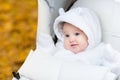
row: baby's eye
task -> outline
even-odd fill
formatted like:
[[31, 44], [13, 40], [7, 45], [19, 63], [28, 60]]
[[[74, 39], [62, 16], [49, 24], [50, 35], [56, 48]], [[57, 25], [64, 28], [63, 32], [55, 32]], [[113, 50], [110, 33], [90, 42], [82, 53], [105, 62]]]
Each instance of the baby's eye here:
[[75, 33], [76, 36], [80, 35], [80, 33]]
[[67, 35], [66, 33], [65, 37], [69, 37], [68, 33]]

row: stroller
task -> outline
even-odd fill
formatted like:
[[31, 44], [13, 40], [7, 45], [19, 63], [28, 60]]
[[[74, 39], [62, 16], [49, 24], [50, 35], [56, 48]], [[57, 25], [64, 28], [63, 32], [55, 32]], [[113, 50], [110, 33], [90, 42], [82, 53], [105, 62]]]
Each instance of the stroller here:
[[[116, 76], [110, 72], [107, 68], [95, 66], [88, 66], [75, 62], [77, 63], [75, 63], [64, 61], [57, 59], [50, 55], [45, 54], [41, 54], [38, 52], [45, 53], [44, 51], [39, 50], [40, 45], [42, 45], [39, 41], [40, 37], [39, 36], [42, 31], [47, 32], [50, 30], [51, 36], [53, 36], [53, 39], [55, 39], [53, 31], [51, 26], [53, 26], [53, 23], [55, 19], [58, 15], [58, 9], [62, 7], [67, 11], [67, 10], [80, 6], [84, 7], [88, 7], [96, 11], [100, 18], [102, 25], [103, 37], [103, 41], [106, 43], [111, 43], [113, 47], [119, 51], [120, 51], [120, 42], [119, 44], [120, 38], [120, 33], [119, 29], [120, 23], [119, 24], [120, 18], [120, 1], [118, 0], [68, 0], [38, 0], [38, 23], [37, 36], [36, 47], [37, 47], [35, 51], [31, 50], [29, 54], [24, 63], [18, 71], [20, 73], [17, 73], [13, 72], [14, 76], [13, 80], [81, 80], [79, 79], [86, 80], [116, 80]], [[46, 26], [48, 30], [42, 29], [41, 30], [41, 26], [45, 26], [46, 29]], [[60, 64], [64, 65], [61, 69]], [[58, 74], [61, 73], [60, 75]], [[72, 70], [73, 69], [75, 70]]]

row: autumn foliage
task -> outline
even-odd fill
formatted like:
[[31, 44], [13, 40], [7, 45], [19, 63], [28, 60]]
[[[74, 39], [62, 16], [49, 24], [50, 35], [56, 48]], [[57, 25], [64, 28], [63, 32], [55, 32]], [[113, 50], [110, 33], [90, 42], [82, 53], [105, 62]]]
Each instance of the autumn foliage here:
[[11, 80], [12, 76], [12, 71], [17, 71], [24, 61], [30, 50], [31, 49], [35, 49], [36, 39], [37, 20], [37, 0], [0, 0], [0, 80]]

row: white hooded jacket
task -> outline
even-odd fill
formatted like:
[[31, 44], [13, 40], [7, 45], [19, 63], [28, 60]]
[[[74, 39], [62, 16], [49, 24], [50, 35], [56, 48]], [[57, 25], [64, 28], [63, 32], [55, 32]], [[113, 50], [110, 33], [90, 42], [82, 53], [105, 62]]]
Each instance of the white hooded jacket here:
[[[40, 38], [41, 38], [39, 42], [40, 45], [37, 46], [38, 48], [56, 57], [70, 61], [79, 61], [83, 63], [93, 65], [102, 66], [110, 68], [112, 72], [116, 73], [118, 76], [120, 73], [120, 53], [118, 51], [114, 50], [110, 44], [106, 44], [101, 41], [102, 39], [101, 35], [102, 35], [101, 31], [101, 27], [99, 19], [97, 15], [91, 10], [87, 8], [83, 8], [79, 7], [78, 8], [74, 8], [66, 12], [61, 8], [59, 11], [60, 15], [56, 18], [54, 25], [54, 31], [58, 39], [58, 41], [55, 46], [54, 43], [50, 35], [46, 34], [41, 34]], [[71, 24], [79, 28], [84, 31], [88, 38], [89, 45], [87, 49], [84, 51], [77, 54], [75, 54], [70, 51], [65, 49], [63, 45], [63, 39], [62, 28], [62, 22], [66, 22]], [[47, 47], [47, 51], [46, 49]]]
[[62, 24], [60, 23], [64, 22], [67, 22], [77, 27], [83, 31], [84, 31], [88, 38], [89, 46], [89, 48], [92, 48], [99, 44], [101, 41], [101, 32], [100, 23], [98, 18], [95, 13], [87, 8], [79, 8], [81, 7], [78, 8], [69, 10], [68, 12], [63, 12], [65, 11], [61, 8], [59, 11], [60, 15], [55, 21], [54, 25], [54, 29], [55, 33], [59, 39], [63, 41], [63, 37], [61, 29]]
[[[88, 64], [93, 65], [104, 66], [110, 68], [112, 72], [116, 73], [118, 76], [120, 73], [120, 53], [113, 49], [110, 44], [106, 44], [101, 41], [102, 37], [101, 36], [101, 27], [99, 19], [97, 15], [91, 10], [87, 8], [83, 8], [79, 7], [78, 8], [74, 8], [66, 12], [61, 8], [59, 11], [60, 15], [60, 16], [57, 17], [54, 24], [54, 31], [56, 35], [58, 38], [58, 42], [56, 46], [57, 47], [59, 47], [54, 54], [54, 56], [62, 58], [67, 60], [74, 61], [79, 61]], [[77, 27], [83, 31], [87, 35], [89, 44], [88, 48], [84, 51], [77, 54], [72, 53], [72, 52], [65, 49], [64, 50], [63, 43], [63, 39], [62, 28], [62, 22], [66, 22], [71, 24]]]

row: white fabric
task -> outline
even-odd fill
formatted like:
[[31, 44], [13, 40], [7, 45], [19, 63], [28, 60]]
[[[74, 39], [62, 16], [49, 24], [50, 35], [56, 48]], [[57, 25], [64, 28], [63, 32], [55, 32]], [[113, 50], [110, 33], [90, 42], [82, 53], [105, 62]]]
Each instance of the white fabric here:
[[[53, 35], [54, 34], [53, 31], [53, 27], [52, 29], [53, 23], [55, 19], [58, 15], [58, 11], [57, 11], [61, 6], [67, 8], [68, 8], [68, 7], [71, 3], [72, 2], [75, 0], [69, 0], [69, 2], [66, 0], [38, 0], [38, 22], [37, 33], [37, 37], [40, 37], [38, 36], [42, 33], [40, 32], [47, 33]], [[39, 40], [38, 38], [37, 40]]]
[[[37, 33], [38, 35], [36, 36], [38, 36], [42, 33], [50, 34], [50, 19], [51, 21], [50, 11], [49, 7], [45, 1], [46, 0], [38, 0], [38, 8], [39, 6], [38, 13], [38, 26]], [[42, 7], [43, 6], [45, 7]], [[41, 21], [41, 19], [42, 19], [42, 20]], [[45, 27], [42, 27], [43, 26]]]
[[[109, 68], [102, 67], [90, 65], [86, 65], [79, 62], [74, 62], [63, 60], [59, 58], [54, 57], [48, 54], [40, 53], [38, 52], [41, 50], [36, 50], [35, 52], [31, 51], [29, 55], [26, 60], [22, 66], [18, 71], [22, 76], [21, 76], [20, 80], [26, 80], [24, 79], [29, 80], [81, 80], [79, 79], [85, 80], [89, 80], [87, 79], [94, 80], [115, 80], [116, 76], [115, 74], [111, 73]], [[12, 80], [16, 80], [14, 77]]]
[[77, 0], [72, 7], [72, 8], [81, 7], [87, 7], [91, 9], [97, 13], [101, 21], [102, 29], [103, 41], [106, 43], [110, 43], [113, 47], [119, 51], [120, 51], [120, 21], [119, 23], [120, 19], [120, 0]]
[[[54, 26], [54, 30], [59, 40], [63, 41], [63, 36], [61, 28], [62, 26], [62, 22], [67, 22], [74, 25], [79, 28], [83, 30], [86, 34], [88, 36], [89, 44], [88, 48], [92, 48], [90, 49], [88, 49], [83, 52], [79, 53], [76, 55], [73, 54], [73, 53], [62, 48], [56, 52], [55, 56], [58, 57], [72, 61], [78, 61], [88, 64], [103, 66], [108, 67], [110, 68], [112, 72], [116, 73], [118, 76], [120, 73], [120, 53], [115, 50], [111, 47], [105, 44], [102, 44], [101, 41], [101, 28], [98, 17], [95, 14], [95, 13], [90, 10], [86, 8], [76, 7], [78, 8], [74, 8], [66, 12], [62, 11], [62, 14], [59, 15], [55, 21]], [[62, 45], [62, 42], [61, 43]], [[63, 48], [63, 45], [62, 46]], [[116, 57], [117, 56], [119, 57]]]
[[[57, 59], [52, 57], [52, 56], [44, 54], [45, 53], [41, 51], [39, 50], [34, 51], [36, 52], [30, 52], [30, 55], [29, 56], [21, 67], [18, 71], [22, 76], [20, 77], [25, 77], [30, 79], [31, 80], [57, 80], [59, 71], [60, 69], [61, 61]], [[39, 51], [42, 53], [40, 55]], [[20, 80], [22, 80], [21, 78]]]
[[[86, 80], [90, 79], [91, 80], [115, 80], [115, 79], [120, 72], [119, 73], [120, 67], [119, 60], [120, 58], [118, 57], [120, 57], [117, 51], [116, 51], [109, 45], [102, 44], [99, 46], [94, 50], [88, 53], [84, 53], [77, 56], [75, 56], [69, 51], [67, 51], [58, 46], [55, 47], [52, 53], [52, 49], [51, 52], [47, 52], [45, 45], [44, 48], [46, 49], [44, 49], [39, 47], [39, 49], [36, 49], [33, 53], [33, 51], [30, 52], [27, 58], [22, 66], [18, 71], [21, 75], [25, 75], [21, 77], [21, 80], [25, 77], [26, 78], [28, 78], [28, 80], [69, 80], [80, 80], [78, 79]], [[61, 53], [68, 54], [67, 56], [64, 56], [64, 58], [60, 56], [58, 56], [56, 55]], [[47, 38], [51, 38], [47, 36], [45, 36], [46, 38], [42, 40], [44, 40]], [[53, 44], [52, 41], [51, 44]], [[60, 45], [59, 42], [58, 45]], [[101, 67], [102, 65], [104, 67]], [[99, 66], [100, 64], [101, 66]], [[97, 53], [98, 52], [100, 53]], [[95, 77], [92, 77], [93, 76]]]
[[101, 26], [99, 22], [99, 20], [95, 13], [91, 10], [87, 8], [84, 8], [78, 7], [74, 9], [72, 9], [68, 11], [63, 14], [62, 14], [58, 17], [57, 18], [55, 21], [54, 25], [54, 29], [55, 33], [59, 39], [63, 41], [63, 37], [62, 32], [60, 29], [62, 26], [62, 22], [67, 22], [75, 26], [84, 31], [87, 36], [88, 36], [89, 48], [93, 48], [94, 47], [101, 42]]
[[68, 63], [64, 63], [61, 69], [60, 76], [59, 75], [59, 80], [115, 80], [116, 79], [116, 75], [110, 72], [109, 73], [109, 69], [107, 73], [106, 71], [108, 70], [106, 68], [97, 66], [86, 65], [74, 62], [72, 63], [66, 62]]
[[61, 58], [68, 61], [77, 61], [85, 64], [94, 65], [108, 67], [110, 70], [111, 68], [111, 71], [118, 75], [120, 75], [120, 53], [112, 48], [111, 45], [102, 43], [100, 45], [93, 49], [89, 50], [76, 54], [73, 53], [69, 51], [62, 48], [57, 49], [55, 54], [53, 55], [56, 57]]
[[[24, 77], [26, 76], [21, 76], [20, 80], [32, 80], [29, 78]], [[14, 78], [11, 80], [19, 80], [15, 78]]]

